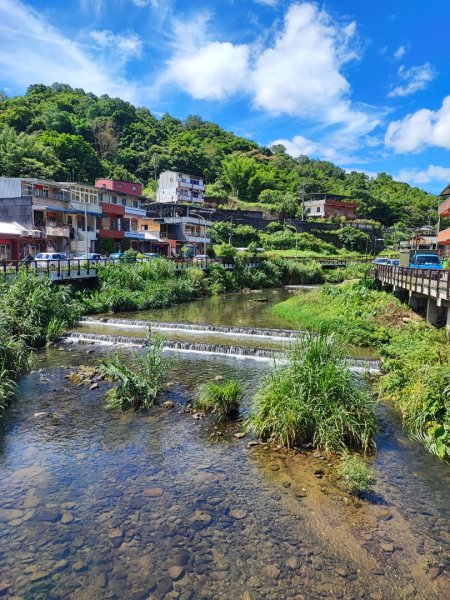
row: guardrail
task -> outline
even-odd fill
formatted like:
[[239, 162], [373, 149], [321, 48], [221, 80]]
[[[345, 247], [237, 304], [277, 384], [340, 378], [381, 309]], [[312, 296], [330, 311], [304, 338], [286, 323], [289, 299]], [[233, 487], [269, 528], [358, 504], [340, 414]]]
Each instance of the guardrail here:
[[[0, 261], [0, 275], [7, 279], [16, 276], [21, 272], [31, 272], [41, 276], [46, 275], [53, 280], [82, 279], [97, 277], [97, 268], [104, 265], [133, 264], [145, 262], [151, 262], [155, 260], [169, 260], [174, 266], [176, 271], [180, 272], [192, 267], [207, 270], [212, 264], [221, 264], [225, 269], [230, 270], [234, 269], [234, 263], [211, 258], [148, 258], [120, 257], [122, 258], [82, 259], [47, 260], [31, 261]], [[257, 268], [260, 264], [260, 260], [254, 260], [249, 263], [250, 268]]]
[[450, 275], [448, 270], [432, 269], [424, 269], [404, 267], [399, 266], [397, 267], [386, 265], [376, 265], [375, 272], [375, 276], [383, 283], [431, 297], [441, 300], [450, 301]]
[[324, 266], [346, 266], [350, 264], [361, 263], [373, 263], [374, 260], [373, 257], [332, 257], [328, 258], [322, 257], [323, 258], [307, 257], [294, 257], [290, 256], [285, 258], [289, 260], [293, 260], [304, 263], [311, 262], [316, 262]]

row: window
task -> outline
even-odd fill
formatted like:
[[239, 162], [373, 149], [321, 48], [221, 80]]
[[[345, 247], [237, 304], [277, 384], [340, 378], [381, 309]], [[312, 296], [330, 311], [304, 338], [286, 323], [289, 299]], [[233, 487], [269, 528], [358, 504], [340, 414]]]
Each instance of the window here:
[[132, 191], [136, 191], [137, 189], [137, 187], [136, 186], [132, 186], [131, 190], [132, 188]]
[[127, 204], [126, 198], [122, 198], [121, 200], [121, 204], [124, 206], [128, 205]]
[[0, 260], [10, 260], [11, 258], [11, 248], [10, 244], [0, 244]]
[[133, 207], [135, 208], [139, 208], [139, 204], [138, 201], [133, 201]]
[[112, 196], [111, 199], [111, 203], [113, 204], [117, 204], [117, 198], [116, 196]]
[[321, 212], [320, 206], [319, 206], [316, 208], [316, 212], [319, 213]]
[[190, 179], [190, 183], [194, 185], [199, 185], [199, 180]]
[[141, 225], [141, 231], [148, 231], [148, 225]]

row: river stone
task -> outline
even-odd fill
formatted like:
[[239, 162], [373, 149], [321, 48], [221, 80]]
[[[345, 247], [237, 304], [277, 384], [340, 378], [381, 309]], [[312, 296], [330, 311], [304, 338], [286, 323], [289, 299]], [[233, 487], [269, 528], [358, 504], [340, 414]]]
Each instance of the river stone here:
[[60, 520], [61, 516], [62, 516], [60, 512], [58, 510], [50, 509], [49, 510], [45, 510], [38, 513], [35, 518], [36, 520], [41, 521], [54, 523]]
[[143, 495], [147, 497], [158, 497], [162, 495], [162, 493], [163, 493], [161, 488], [148, 488], [143, 491]]
[[37, 582], [42, 581], [48, 577], [49, 573], [45, 571], [35, 571], [30, 575], [29, 580], [32, 584]]
[[77, 561], [72, 565], [72, 569], [76, 572], [81, 572], [85, 570], [86, 570], [86, 566], [83, 562], [79, 561]]
[[246, 433], [244, 432], [238, 432], [234, 434], [234, 437], [237, 439], [241, 439], [245, 437]]
[[268, 577], [272, 579], [278, 579], [280, 575], [280, 570], [278, 566], [276, 565], [267, 565], [264, 569], [265, 572]]
[[297, 570], [299, 567], [299, 561], [297, 557], [293, 556], [286, 561], [286, 563], [287, 567], [292, 570]]
[[5, 596], [10, 588], [11, 586], [11, 585], [5, 582], [0, 582], [0, 596]]
[[199, 530], [210, 525], [213, 521], [213, 517], [208, 513], [201, 511], [196, 511], [191, 519], [195, 530]]
[[92, 390], [98, 389], [99, 385], [96, 381], [94, 384], [93, 382], [89, 389]]
[[375, 515], [377, 519], [378, 520], [387, 521], [391, 519], [392, 519], [392, 514], [386, 509], [382, 508], [378, 510]]
[[247, 512], [241, 509], [233, 509], [231, 510], [230, 511], [230, 516], [237, 520], [241, 520], [245, 518], [247, 516]]
[[74, 519], [73, 515], [69, 512], [64, 512], [61, 518], [61, 521], [59, 521], [63, 524], [69, 524], [73, 522], [74, 520]]
[[395, 548], [393, 544], [389, 543], [382, 543], [380, 546], [384, 553], [393, 553], [395, 550]]
[[184, 576], [185, 572], [184, 568], [181, 566], [173, 566], [169, 568], [169, 576], [170, 576], [172, 580], [176, 581], [180, 579]]
[[190, 554], [187, 550], [181, 549], [175, 553], [175, 554], [172, 561], [173, 562], [175, 566], [179, 566], [179, 567], [187, 565], [189, 561], [190, 555]]
[[68, 564], [69, 564], [67, 560], [63, 559], [58, 561], [54, 564], [54, 565], [51, 570], [52, 574], [58, 573], [62, 571], [67, 568]]
[[162, 406], [164, 407], [163, 408], [167, 410], [170, 409], [174, 408], [175, 405], [173, 401], [169, 400], [165, 401]]
[[116, 528], [111, 530], [109, 534], [109, 538], [114, 547], [118, 547], [121, 545], [123, 538], [124, 534], [122, 529], [118, 528]]
[[158, 582], [158, 586], [157, 589], [159, 593], [164, 595], [167, 594], [173, 590], [173, 585], [172, 580], [168, 577], [164, 578]]
[[23, 516], [23, 512], [19, 510], [13, 509], [0, 509], [0, 521], [13, 521], [19, 519]]

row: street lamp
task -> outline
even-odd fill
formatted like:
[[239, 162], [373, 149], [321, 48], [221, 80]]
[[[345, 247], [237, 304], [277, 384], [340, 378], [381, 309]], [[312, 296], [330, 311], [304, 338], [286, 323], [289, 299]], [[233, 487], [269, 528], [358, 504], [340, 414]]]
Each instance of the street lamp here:
[[[87, 214], [87, 202], [82, 200], [82, 198], [81, 193], [73, 190], [63, 189], [61, 189], [62, 192], [66, 192], [70, 194], [74, 194], [77, 195], [80, 200], [81, 203], [84, 203], [85, 221], [85, 251], [86, 259], [90, 258], [89, 257], [89, 256], [88, 248], [89, 250], [88, 241], [88, 235]], [[77, 230], [78, 228], [78, 223], [77, 225]]]

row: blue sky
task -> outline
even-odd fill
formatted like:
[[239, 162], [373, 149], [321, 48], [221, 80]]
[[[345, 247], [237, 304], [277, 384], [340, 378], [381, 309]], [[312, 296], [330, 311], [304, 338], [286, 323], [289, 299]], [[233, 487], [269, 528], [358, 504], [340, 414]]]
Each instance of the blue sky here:
[[149, 108], [156, 116], [166, 112], [180, 118], [196, 113], [236, 133], [251, 138], [264, 145], [283, 143], [291, 154], [330, 160], [346, 169], [362, 170], [372, 175], [382, 171], [432, 192], [439, 192], [450, 180], [450, 71], [449, 0], [375, 0], [332, 0], [325, 2], [296, 2], [285, 0], [183, 0], [30, 0], [0, 0], [0, 87], [9, 95], [22, 94], [30, 83], [63, 82], [99, 94], [107, 93]]

